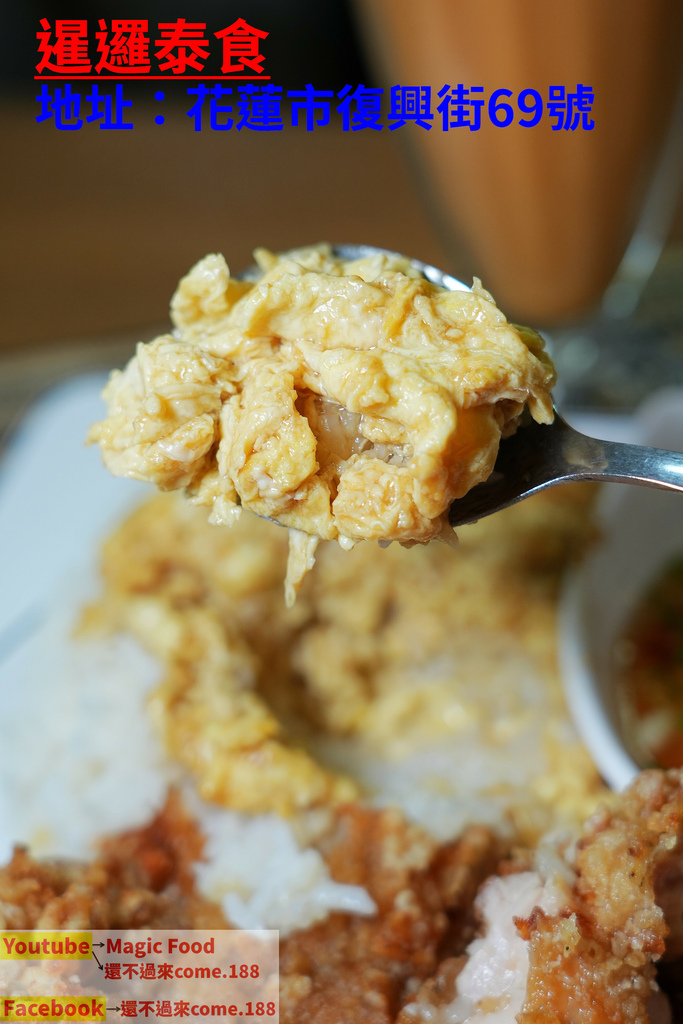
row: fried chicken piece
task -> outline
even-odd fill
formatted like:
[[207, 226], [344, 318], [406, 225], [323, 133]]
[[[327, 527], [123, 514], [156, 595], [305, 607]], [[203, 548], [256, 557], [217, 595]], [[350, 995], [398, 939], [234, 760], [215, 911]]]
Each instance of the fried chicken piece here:
[[425, 977], [434, 974], [446, 948], [464, 947], [468, 916], [477, 887], [500, 859], [501, 844], [488, 829], [478, 826], [468, 829], [460, 840], [439, 847], [420, 830], [407, 824], [398, 812], [372, 810], [353, 805], [339, 811], [334, 832], [322, 847], [335, 881], [365, 886], [379, 909], [372, 919], [336, 913], [321, 923], [291, 936], [282, 944], [280, 962], [282, 979], [280, 1011], [283, 1024], [389, 1024]]
[[[101, 855], [91, 864], [63, 860], [35, 861], [24, 847], [17, 846], [9, 863], [0, 870], [0, 930], [70, 930], [152, 928], [226, 928], [221, 908], [203, 899], [195, 889], [191, 865], [200, 854], [203, 840], [193, 820], [187, 815], [177, 794], [171, 792], [163, 809], [148, 826], [120, 834], [102, 843]], [[4, 960], [0, 962], [0, 995], [17, 994], [63, 996], [103, 995], [102, 991], [88, 983], [87, 969], [74, 974], [73, 961], [47, 961], [37, 964]]]
[[[372, 919], [336, 912], [324, 921], [295, 933], [281, 944], [281, 1020], [286, 1024], [390, 1024], [423, 979], [438, 969], [447, 973], [449, 960], [441, 963], [444, 954], [466, 944], [472, 925], [472, 899], [483, 879], [492, 872], [505, 850], [489, 829], [473, 825], [459, 840], [440, 846], [420, 829], [408, 824], [398, 811], [369, 809], [355, 804], [338, 809], [333, 827], [322, 840], [321, 850], [336, 881], [365, 886], [379, 908]], [[119, 834], [105, 841], [95, 863], [35, 862], [25, 850], [18, 847], [11, 862], [0, 872], [0, 928], [28, 930], [38, 928], [229, 928], [219, 906], [200, 897], [195, 887], [193, 867], [202, 852], [202, 836], [175, 793], [171, 793], [164, 809], [148, 826]]]
[[602, 940], [611, 940], [617, 953], [639, 961], [649, 955], [661, 956], [665, 951], [664, 938], [669, 957], [679, 957], [683, 951], [683, 921], [679, 909], [683, 887], [681, 880], [681, 846], [683, 834], [683, 770], [663, 771], [649, 770], [640, 774], [632, 786], [613, 807], [600, 809], [589, 821], [577, 854], [578, 892], [589, 911]]
[[527, 945], [519, 933], [516, 923], [542, 908], [550, 910], [557, 903], [557, 893], [550, 887], [546, 888], [540, 875], [534, 871], [513, 870], [510, 874], [489, 878], [476, 899], [475, 906], [482, 933], [467, 948], [465, 957], [441, 964], [434, 978], [428, 980], [398, 1018], [400, 1024], [482, 1024], [489, 1019], [496, 1024], [513, 1024], [524, 1002], [528, 965]]
[[580, 1020], [582, 1024], [649, 1024], [648, 1002], [653, 994], [654, 966], [649, 958], [635, 966], [628, 955], [624, 958], [613, 952], [613, 943], [598, 938], [594, 924], [576, 912], [567, 917], [546, 915], [538, 908], [527, 921], [520, 923], [523, 933], [530, 940], [527, 994], [523, 1009], [516, 1019], [521, 1024], [571, 1024]]
[[98, 858], [90, 864], [63, 860], [35, 861], [24, 847], [16, 847], [12, 859], [0, 872], [0, 928], [16, 930], [226, 927], [220, 908], [197, 895], [191, 866], [201, 854], [203, 839], [193, 819], [188, 815], [176, 793], [172, 790], [163, 809], [147, 826], [125, 832], [104, 841]]
[[615, 1021], [619, 1024], [641, 1024], [650, 1020], [648, 1005], [653, 992], [654, 962], [667, 952], [670, 957], [680, 955], [683, 926], [679, 909], [682, 894], [681, 845], [683, 834], [683, 771], [643, 772], [614, 808], [603, 808], [589, 822], [577, 852], [577, 892], [581, 910], [567, 919], [537, 915], [526, 926], [530, 941], [530, 965], [526, 1004], [519, 1024], [537, 1024], [541, 1021], [575, 1022], [579, 1007], [587, 1024]]
[[570, 868], [567, 841], [559, 848], [554, 859], [537, 855], [537, 871], [526, 870], [529, 864], [511, 862], [485, 884], [475, 903], [483, 925], [483, 934], [468, 946], [466, 960], [444, 962], [398, 1018], [404, 1024], [483, 1024], [488, 1020], [499, 1024], [649, 1024], [670, 1020], [668, 1003], [655, 982], [655, 962], [664, 955], [679, 956], [683, 926], [680, 909], [683, 890], [681, 852], [683, 833], [683, 770], [642, 772], [629, 791], [602, 808], [586, 823]]

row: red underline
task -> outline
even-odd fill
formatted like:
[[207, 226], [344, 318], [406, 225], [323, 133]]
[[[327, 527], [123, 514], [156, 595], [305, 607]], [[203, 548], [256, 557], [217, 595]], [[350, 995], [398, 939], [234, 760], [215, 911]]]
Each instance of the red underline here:
[[164, 80], [168, 81], [185, 80], [199, 81], [204, 80], [238, 80], [261, 81], [270, 81], [270, 76], [251, 76], [207, 75], [202, 76], [182, 75], [157, 76], [145, 75], [138, 76], [92, 75], [66, 75], [60, 76], [56, 75], [42, 76], [35, 75], [33, 79], [38, 81], [65, 80], [112, 81], [137, 81]]

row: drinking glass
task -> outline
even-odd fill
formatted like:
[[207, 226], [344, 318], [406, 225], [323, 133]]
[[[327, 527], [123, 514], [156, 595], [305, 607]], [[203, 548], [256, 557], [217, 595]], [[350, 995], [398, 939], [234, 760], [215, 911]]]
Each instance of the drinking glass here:
[[[357, 8], [372, 60], [386, 86], [431, 86], [433, 121], [431, 131], [413, 124], [404, 126], [424, 191], [452, 260], [449, 270], [467, 278], [476, 273], [514, 320], [552, 328], [569, 343], [579, 322], [585, 342], [586, 324], [630, 318], [665, 241], [677, 201], [683, 161], [683, 104], [680, 99], [683, 44], [683, 6], [679, 0], [574, 0], [570, 3], [549, 3], [545, 0], [422, 0], [357, 0]], [[483, 99], [480, 128], [442, 127], [438, 91], [461, 84]], [[547, 103], [563, 86], [567, 97], [583, 86], [593, 93], [590, 113], [573, 118], [552, 115]], [[487, 102], [498, 89], [510, 90], [513, 122], [505, 127], [492, 123]], [[535, 126], [520, 126], [519, 119], [533, 120], [536, 102], [531, 91], [523, 94], [524, 111], [516, 103], [523, 90], [535, 90], [543, 100], [542, 115]]]

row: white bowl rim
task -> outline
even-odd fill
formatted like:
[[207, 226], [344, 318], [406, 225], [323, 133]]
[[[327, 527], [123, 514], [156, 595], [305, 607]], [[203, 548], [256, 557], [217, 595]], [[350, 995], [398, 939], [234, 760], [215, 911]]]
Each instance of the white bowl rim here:
[[[626, 749], [615, 720], [616, 713], [610, 714], [600, 681], [589, 658], [585, 606], [592, 556], [590, 551], [583, 562], [566, 575], [558, 611], [558, 654], [560, 674], [566, 701], [576, 729], [599, 771], [609, 786], [618, 791], [627, 787], [642, 769]], [[683, 389], [668, 387], [656, 391], [633, 416], [632, 442], [683, 450]], [[631, 488], [621, 485], [604, 485], [599, 507], [602, 524], [606, 530], [621, 513]]]
[[583, 634], [582, 611], [582, 586], [581, 569], [570, 571], [564, 587], [559, 610], [559, 662], [565, 697], [575, 727], [603, 778], [612, 789], [620, 791], [628, 787], [641, 770], [625, 748], [605, 708], [595, 676], [589, 664], [581, 638]]

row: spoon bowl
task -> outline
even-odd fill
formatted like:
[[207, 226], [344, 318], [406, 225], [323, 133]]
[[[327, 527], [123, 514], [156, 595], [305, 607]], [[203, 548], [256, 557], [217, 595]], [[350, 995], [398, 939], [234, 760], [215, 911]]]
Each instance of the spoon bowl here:
[[[582, 480], [617, 481], [640, 484], [683, 492], [683, 455], [664, 450], [597, 440], [577, 432], [555, 411], [554, 422], [547, 426], [530, 421], [501, 443], [494, 471], [489, 478], [452, 504], [448, 521], [454, 527], [474, 522], [548, 487], [567, 482]], [[347, 261], [365, 259], [380, 255], [391, 256], [406, 260], [429, 281], [450, 291], [472, 291], [467, 285], [443, 271], [419, 260], [388, 250], [366, 245], [341, 244], [332, 246], [332, 255]], [[256, 280], [260, 272], [254, 266], [240, 275], [247, 280]]]

